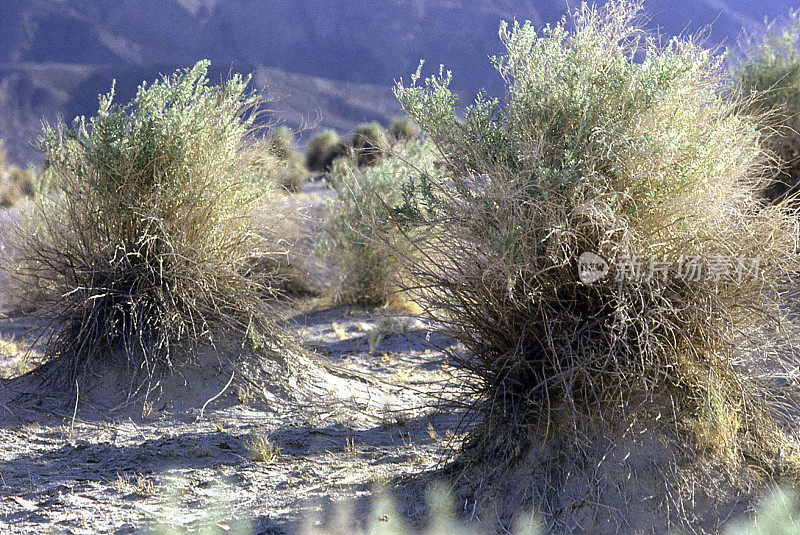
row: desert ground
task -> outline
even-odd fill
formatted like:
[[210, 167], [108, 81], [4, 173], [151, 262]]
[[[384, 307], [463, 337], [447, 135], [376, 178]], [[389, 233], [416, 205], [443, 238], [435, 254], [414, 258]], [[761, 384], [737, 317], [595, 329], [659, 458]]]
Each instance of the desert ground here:
[[[299, 153], [297, 131], [259, 123], [266, 100], [248, 89], [252, 79], [237, 74], [210, 88], [208, 59], [140, 88], [128, 105], [117, 102], [114, 89], [99, 98], [99, 115], [66, 128], [44, 126], [37, 147], [45, 155], [41, 169], [16, 167], [1, 150], [0, 233], [0, 533], [213, 533], [311, 535], [452, 535], [800, 533], [800, 414], [797, 297], [800, 284], [799, 137], [794, 110], [800, 109], [800, 57], [796, 38], [800, 14], [758, 46], [755, 62], [729, 67], [722, 56], [682, 37], [665, 44], [641, 30], [641, 3], [623, 0], [599, 8], [583, 4], [570, 19], [539, 31], [532, 22], [499, 26], [507, 54], [492, 61], [507, 86], [503, 99], [481, 94], [463, 109], [448, 71], [395, 83], [394, 94], [406, 117], [362, 123], [349, 134], [321, 129]], [[317, 80], [328, 97], [314, 106], [362, 114], [341, 90]], [[366, 99], [388, 114], [386, 88]], [[774, 91], [791, 74], [794, 86]]]
[[[144, 402], [140, 395], [129, 400], [113, 376], [101, 378], [93, 389], [78, 396], [42, 395], [38, 379], [27, 372], [38, 364], [36, 337], [41, 331], [36, 314], [15, 303], [6, 272], [0, 331], [0, 370], [0, 442], [0, 524], [4, 533], [135, 533], [159, 527], [190, 531], [211, 527], [222, 532], [236, 523], [245, 523], [256, 533], [290, 533], [318, 512], [329, 511], [331, 504], [355, 500], [359, 507], [368, 508], [368, 496], [377, 488], [387, 488], [405, 507], [404, 516], [418, 523], [425, 521], [422, 502], [427, 484], [436, 482], [463, 430], [458, 411], [436, 409], [442, 402], [437, 385], [449, 378], [443, 349], [451, 345], [436, 326], [409, 315], [378, 308], [334, 307], [317, 298], [300, 299], [286, 321], [286, 328], [297, 334], [314, 356], [342, 370], [321, 380], [322, 395], [292, 400], [291, 394], [271, 385], [240, 381], [218, 366], [192, 366], [166, 379], [159, 395]], [[278, 451], [268, 459], [254, 460], [251, 442], [265, 437]], [[2, 211], [2, 235], [9, 237], [20, 212]], [[307, 204], [318, 213], [319, 200]], [[317, 196], [323, 189], [312, 184]]]

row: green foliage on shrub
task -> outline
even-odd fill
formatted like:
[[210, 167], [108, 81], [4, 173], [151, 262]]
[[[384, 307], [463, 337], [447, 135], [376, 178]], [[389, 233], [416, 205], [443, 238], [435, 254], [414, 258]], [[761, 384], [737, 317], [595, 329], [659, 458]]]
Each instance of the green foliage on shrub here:
[[349, 176], [357, 166], [357, 161], [348, 155], [336, 157], [332, 163], [325, 179], [327, 186], [340, 191], [345, 177]]
[[394, 142], [405, 142], [415, 140], [420, 134], [420, 128], [410, 117], [403, 117], [401, 118], [396, 118], [391, 121], [389, 129], [389, 135]]
[[[415, 276], [412, 285], [426, 289], [418, 297], [469, 351], [456, 362], [475, 377], [483, 404], [483, 425], [476, 430], [473, 445], [495, 466], [523, 452], [533, 436], [547, 436], [557, 410], [571, 422], [597, 418], [613, 420], [628, 414], [627, 399], [668, 400], [699, 445], [736, 464], [746, 456], [776, 471], [800, 469], [797, 443], [777, 428], [773, 412], [761, 402], [761, 392], [770, 388], [733, 366], [741, 332], [755, 333], [764, 322], [782, 317], [772, 292], [786, 289], [784, 275], [797, 269], [793, 234], [798, 221], [782, 207], [763, 208], [753, 192], [767, 164], [755, 126], [717, 91], [723, 76], [720, 58], [687, 40], [676, 39], [663, 46], [636, 26], [640, 4], [614, 0], [601, 9], [584, 5], [573, 14], [574, 31], [562, 23], [536, 31], [530, 23], [500, 26], [507, 53], [493, 61], [508, 87], [503, 101], [480, 95], [459, 119], [448, 72], [419, 83], [419, 70], [409, 85], [398, 84], [396, 93], [407, 113], [446, 157], [443, 178], [433, 182], [439, 198], [435, 220], [426, 225], [424, 254], [412, 258], [404, 268]], [[756, 277], [717, 278], [708, 273], [696, 279], [685, 274], [685, 260], [761, 259]], [[611, 270], [605, 278], [585, 284], [579, 280], [579, 259], [586, 251], [600, 256]], [[639, 261], [639, 273], [631, 276], [625, 267]], [[661, 270], [648, 276], [652, 260]]]
[[248, 80], [236, 75], [221, 86], [210, 86], [206, 76], [209, 63], [203, 60], [189, 70], [180, 71], [151, 85], [142, 84], [130, 104], [115, 104], [113, 91], [101, 97], [98, 114], [89, 120], [77, 119], [72, 126], [47, 127], [40, 143], [61, 193], [41, 199], [30, 215], [18, 273], [40, 290], [43, 309], [53, 330], [46, 343], [47, 355], [60, 358], [49, 371], [70, 386], [90, 369], [116, 359], [149, 376], [170, 369], [178, 356], [190, 355], [195, 345], [217, 341], [222, 330], [249, 336], [256, 342], [280, 342], [273, 315], [261, 299], [264, 282], [247, 276], [243, 267], [259, 245], [250, 229], [250, 213], [263, 191], [241, 178], [251, 173], [250, 151], [244, 150], [258, 98], [246, 93]]
[[329, 170], [335, 158], [346, 155], [348, 150], [346, 145], [340, 138], [336, 132], [327, 128], [315, 136], [310, 140], [306, 149], [306, 167], [313, 172], [324, 172]]
[[410, 143], [394, 157], [383, 160], [372, 167], [361, 169], [341, 161], [332, 177], [337, 189], [335, 198], [330, 201], [324, 248], [341, 273], [335, 290], [336, 302], [383, 305], [391, 301], [399, 305], [402, 300], [397, 294], [398, 279], [401, 275], [398, 255], [413, 255], [413, 247], [406, 239], [400, 239], [409, 219], [418, 217], [417, 211], [428, 209], [421, 184], [426, 184], [434, 171], [430, 149], [418, 143]]
[[764, 190], [765, 197], [774, 202], [796, 194], [800, 183], [800, 54], [798, 50], [800, 35], [800, 12], [794, 10], [786, 20], [771, 23], [760, 33], [752, 36], [742, 44], [733, 72], [733, 79], [736, 93], [742, 100], [746, 111], [763, 119], [762, 131], [768, 146], [780, 161]]
[[359, 166], [365, 166], [374, 165], [382, 159], [386, 154], [388, 150], [388, 140], [385, 129], [378, 122], [371, 122], [360, 125], [352, 135], [351, 142], [352, 147]]

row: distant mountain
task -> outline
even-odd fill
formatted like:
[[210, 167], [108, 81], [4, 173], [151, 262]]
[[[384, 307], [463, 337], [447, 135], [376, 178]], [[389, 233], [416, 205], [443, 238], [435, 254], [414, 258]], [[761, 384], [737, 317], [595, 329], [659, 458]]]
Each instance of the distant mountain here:
[[[490, 71], [485, 57], [501, 51], [497, 31], [499, 20], [530, 20], [539, 25], [558, 20], [576, 0], [338, 0], [20, 0], [3, 0], [0, 12], [0, 62], [51, 62], [85, 64], [154, 63], [187, 65], [204, 56], [216, 63], [264, 65], [288, 71], [358, 83], [389, 84], [394, 77], [407, 76], [424, 57], [433, 65], [442, 63], [459, 72], [466, 88], [483, 86]], [[644, 3], [652, 25], [671, 35], [712, 25], [710, 38], [713, 43], [733, 42], [741, 29], [789, 12], [787, 0], [649, 0]]]
[[[17, 126], [0, 125], [0, 136], [8, 137], [16, 159], [27, 157], [18, 140], [36, 130], [42, 115], [52, 119], [57, 112], [66, 117], [94, 112], [96, 93], [106, 91], [111, 79], [117, 77], [119, 86], [132, 90], [140, 81], [206, 57], [221, 71], [257, 64], [268, 80], [286, 80], [295, 96], [285, 100], [295, 110], [302, 109], [308, 98], [308, 111], [314, 113], [314, 101], [333, 103], [335, 94], [345, 99], [338, 112], [324, 106], [322, 120], [348, 127], [357, 118], [381, 120], [395, 111], [396, 107], [377, 112], [374, 103], [389, 106], [391, 81], [411, 74], [423, 57], [432, 71], [441, 63], [454, 71], [454, 86], [468, 95], [483, 87], [495, 92], [502, 87], [486, 57], [503, 52], [497, 34], [499, 20], [530, 20], [538, 25], [559, 20], [575, 0], [340, 0], [335, 2], [314, 0], [0, 0], [0, 120]], [[666, 35], [693, 33], [711, 23], [708, 39], [711, 44], [733, 44], [742, 29], [756, 26], [767, 16], [773, 18], [789, 12], [786, 0], [645, 0], [648, 23]], [[300, 88], [305, 81], [322, 92]], [[358, 103], [362, 95], [374, 101]], [[288, 73], [305, 74], [311, 78], [297, 77]], [[343, 81], [360, 86], [336, 85]]]

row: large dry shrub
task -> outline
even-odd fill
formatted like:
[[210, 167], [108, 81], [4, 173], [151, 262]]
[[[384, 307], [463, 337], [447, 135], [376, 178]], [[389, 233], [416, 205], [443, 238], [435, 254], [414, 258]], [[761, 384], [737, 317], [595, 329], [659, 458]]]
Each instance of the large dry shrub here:
[[236, 75], [220, 86], [210, 86], [206, 77], [208, 62], [203, 60], [192, 68], [139, 88], [130, 104], [115, 104], [113, 91], [102, 97], [96, 117], [45, 130], [41, 144], [59, 193], [41, 198], [25, 224], [17, 276], [32, 288], [52, 329], [45, 342], [47, 355], [58, 360], [50, 367], [51, 377], [73, 386], [87, 371], [121, 362], [136, 373], [145, 372], [148, 377], [171, 368], [179, 357], [190, 355], [195, 346], [217, 342], [221, 332], [257, 343], [279, 344], [281, 340], [272, 311], [261, 301], [264, 281], [248, 276], [243, 267], [260, 246], [250, 228], [250, 214], [261, 193], [258, 185], [240, 179], [251, 174], [250, 152], [244, 149], [258, 99], [245, 91], [249, 80]]
[[[528, 23], [500, 27], [507, 54], [493, 60], [508, 89], [503, 101], [481, 95], [459, 119], [448, 73], [419, 82], [419, 71], [410, 85], [399, 84], [396, 91], [403, 107], [445, 156], [444, 178], [432, 180], [439, 201], [429, 220], [421, 219], [416, 251], [405, 267], [421, 290], [416, 297], [468, 349], [455, 360], [476, 385], [483, 421], [472, 442], [492, 465], [502, 465], [557, 428], [577, 429], [583, 420], [617, 422], [634, 413], [628, 407], [649, 401], [676, 413], [676, 426], [693, 435], [696, 445], [736, 464], [746, 458], [772, 470], [800, 470], [797, 442], [780, 431], [764, 401], [770, 386], [746, 374], [740, 348], [745, 335], [757, 341], [765, 323], [773, 330], [781, 314], [777, 301], [797, 263], [796, 220], [783, 205], [762, 207], [754, 192], [768, 167], [756, 127], [720, 94], [720, 59], [691, 41], [676, 38], [665, 45], [638, 29], [639, 4], [621, 1], [599, 8], [583, 6], [574, 13], [572, 31], [563, 22], [537, 31]], [[581, 255], [610, 271], [598, 280], [578, 278]]]

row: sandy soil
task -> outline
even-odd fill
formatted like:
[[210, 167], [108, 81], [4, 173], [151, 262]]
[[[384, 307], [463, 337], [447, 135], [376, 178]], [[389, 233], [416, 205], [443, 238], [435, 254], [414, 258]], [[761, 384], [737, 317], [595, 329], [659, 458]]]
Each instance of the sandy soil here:
[[[398, 502], [399, 512], [412, 527], [424, 526], [426, 486], [446, 480], [457, 497], [456, 513], [506, 534], [501, 526], [532, 504], [555, 533], [664, 533], [685, 519], [691, 530], [714, 533], [753, 507], [753, 493], [718, 485], [721, 478], [683, 450], [676, 425], [643, 409], [640, 421], [662, 421], [666, 434], [628, 421], [618, 429], [589, 429], [582, 444], [555, 444], [549, 449], [534, 449], [519, 463], [507, 468], [492, 462], [471, 473], [445, 469], [464, 438], [464, 412], [442, 397], [443, 382], [454, 380], [444, 350], [453, 346], [439, 328], [416, 317], [380, 309], [323, 306], [318, 298], [300, 297], [287, 327], [326, 366], [308, 367], [286, 390], [272, 383], [269, 375], [249, 376], [236, 367], [202, 364], [184, 367], [161, 383], [158, 395], [126, 404], [126, 387], [118, 373], [108, 370], [77, 396], [53, 395], [26, 372], [40, 363], [33, 337], [39, 322], [10, 294], [8, 276], [0, 273], [0, 533], [63, 533], [68, 534], [165, 532], [235, 532], [244, 525], [254, 534], [295, 534], [301, 522], [319, 513], [328, 516], [336, 504], [353, 501], [356, 523], [369, 516], [372, 490], [385, 486]], [[298, 219], [275, 218], [286, 211], [263, 209], [254, 222], [259, 233], [286, 236], [292, 252], [283, 259], [288, 274], [309, 282], [309, 291], [321, 291], [335, 278], [329, 266], [306, 263], [324, 218], [326, 190], [321, 182], [312, 182], [304, 193], [287, 199]], [[0, 259], [12, 253], [7, 230], [20, 212], [0, 210]], [[261, 448], [262, 460], [251, 444], [259, 441], [273, 448]], [[489, 489], [484, 497], [476, 489]]]
[[[239, 522], [249, 525], [254, 533], [293, 533], [300, 521], [338, 501], [356, 499], [365, 517], [369, 493], [377, 486], [389, 486], [405, 505], [407, 516], [421, 518], [425, 484], [438, 478], [437, 471], [459, 440], [460, 413], [432, 408], [446, 367], [441, 349], [450, 344], [433, 325], [381, 309], [336, 308], [296, 315], [287, 326], [319, 357], [342, 371], [299, 379], [317, 386], [316, 395], [301, 396], [232, 379], [231, 373], [216, 366], [188, 367], [166, 380], [159, 397], [126, 404], [125, 388], [112, 373], [93, 382], [91, 390], [76, 396], [48, 395], [32, 375], [20, 375], [38, 365], [36, 346], [37, 318], [15, 302], [7, 273], [0, 272], [0, 444], [0, 533], [137, 533], [162, 525], [189, 532], [211, 525], [223, 531]], [[297, 221], [275, 220], [263, 209], [255, 222], [257, 229], [296, 237], [294, 250], [307, 255], [324, 214], [326, 190], [320, 182], [311, 182], [308, 193], [286, 200], [296, 205]], [[12, 255], [11, 230], [21, 211], [0, 209], [0, 258]], [[268, 461], [255, 461], [250, 443], [265, 438], [280, 451]], [[321, 289], [330, 275], [322, 265], [303, 275]], [[347, 370], [370, 379], [356, 381]]]
[[[400, 493], [404, 476], [430, 481], [455, 438], [459, 415], [425, 408], [445, 365], [438, 347], [447, 342], [433, 326], [381, 310], [340, 308], [298, 316], [294, 327], [319, 354], [345, 368], [352, 368], [403, 387], [415, 393], [400, 406], [380, 403], [380, 399], [392, 400], [393, 387], [369, 387], [373, 403], [349, 402], [347, 391], [326, 403], [290, 404], [277, 397], [260, 400], [244, 386], [228, 385], [228, 376], [202, 376], [199, 372], [183, 371], [186, 381], [201, 387], [190, 390], [172, 386], [163, 400], [114, 409], [106, 391], [82, 393], [77, 403], [43, 396], [26, 377], [0, 382], [0, 532], [14, 533], [135, 533], [158, 523], [189, 530], [205, 524], [231, 526], [236, 522], [249, 522], [256, 533], [292, 533], [294, 524], [312, 511], [335, 501], [366, 496], [375, 484], [388, 484]], [[255, 462], [247, 446], [253, 437], [267, 437], [281, 451], [269, 462]], [[23, 341], [32, 324], [28, 318], [6, 318], [0, 325], [0, 338]], [[224, 393], [199, 412], [205, 403], [224, 389]]]

